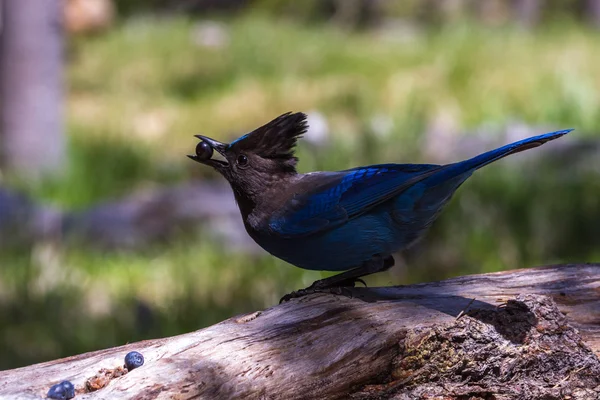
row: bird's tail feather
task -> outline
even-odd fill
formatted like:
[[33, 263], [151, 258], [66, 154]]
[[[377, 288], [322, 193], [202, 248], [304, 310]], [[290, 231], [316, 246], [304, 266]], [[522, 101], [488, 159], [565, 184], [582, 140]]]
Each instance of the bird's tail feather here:
[[477, 169], [497, 160], [507, 156], [513, 154], [536, 147], [540, 146], [545, 143], [563, 136], [573, 130], [572, 129], [568, 129], [549, 133], [521, 140], [501, 147], [482, 154], [460, 163], [467, 169]]
[[507, 156], [513, 154], [536, 147], [540, 146], [545, 143], [563, 136], [573, 130], [571, 129], [552, 132], [521, 140], [484, 153], [467, 160], [448, 165], [444, 167], [436, 174], [429, 179], [431, 179], [443, 181], [465, 173], [468, 176], [476, 170], [484, 166]]

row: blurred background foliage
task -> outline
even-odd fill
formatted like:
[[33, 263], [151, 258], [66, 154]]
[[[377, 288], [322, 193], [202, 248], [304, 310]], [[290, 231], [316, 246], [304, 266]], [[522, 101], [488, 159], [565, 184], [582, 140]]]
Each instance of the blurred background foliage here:
[[[61, 175], [31, 181], [2, 173], [0, 184], [62, 210], [82, 210], [145, 188], [220, 178], [185, 157], [197, 144], [192, 135], [200, 132], [227, 141], [287, 111], [307, 111], [322, 128], [322, 135], [299, 144], [300, 170], [341, 169], [369, 163], [396, 162], [452, 162], [526, 136], [564, 128], [577, 128], [565, 141], [508, 158], [477, 173], [460, 190], [423, 242], [397, 258], [398, 264], [391, 272], [367, 279], [370, 285], [391, 285], [443, 279], [447, 277], [564, 262], [590, 262], [600, 260], [600, 167], [598, 146], [600, 118], [600, 34], [583, 1], [532, 2], [544, 6], [521, 16], [503, 1], [486, 8], [463, 1], [451, 1], [455, 8], [436, 6], [434, 1], [376, 1], [377, 9], [352, 0], [355, 10], [346, 10], [336, 1], [116, 1], [110, 23], [93, 28], [93, 34], [77, 29], [68, 37], [66, 67], [66, 133], [68, 141], [66, 168]], [[159, 243], [132, 251], [107, 251], [84, 246], [69, 246], [56, 239], [3, 247], [0, 256], [0, 370], [144, 339], [173, 335], [205, 327], [236, 314], [272, 306], [285, 293], [307, 285], [326, 274], [301, 270], [263, 253], [250, 253], [215, 239], [200, 225]]]

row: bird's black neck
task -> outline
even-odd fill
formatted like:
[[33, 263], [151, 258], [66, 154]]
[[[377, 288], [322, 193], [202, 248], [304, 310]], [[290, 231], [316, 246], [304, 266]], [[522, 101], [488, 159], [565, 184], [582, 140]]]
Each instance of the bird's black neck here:
[[281, 196], [285, 196], [286, 189], [290, 184], [298, 175], [295, 171], [293, 174], [277, 174], [270, 175], [253, 184], [247, 185], [242, 185], [231, 183], [233, 192], [244, 221], [259, 207], [262, 212], [272, 212], [274, 208], [277, 208], [278, 200]]
[[238, 188], [232, 186], [235, 198], [242, 216], [244, 222], [256, 207], [256, 200], [254, 199], [246, 193], [244, 193]]

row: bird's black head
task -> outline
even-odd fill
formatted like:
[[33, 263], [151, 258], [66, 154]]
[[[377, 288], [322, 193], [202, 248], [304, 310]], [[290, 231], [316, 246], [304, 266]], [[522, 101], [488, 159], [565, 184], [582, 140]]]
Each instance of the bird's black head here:
[[[270, 184], [288, 176], [296, 174], [296, 167], [297, 159], [294, 155], [294, 148], [298, 140], [307, 130], [306, 115], [302, 113], [291, 113], [287, 112], [266, 124], [228, 144], [219, 142], [204, 136], [196, 135], [201, 141], [196, 148], [196, 154], [187, 156], [200, 163], [211, 166], [222, 174], [231, 184], [236, 195], [242, 195], [250, 196], [263, 191]], [[222, 159], [213, 158], [215, 151], [221, 155]]]

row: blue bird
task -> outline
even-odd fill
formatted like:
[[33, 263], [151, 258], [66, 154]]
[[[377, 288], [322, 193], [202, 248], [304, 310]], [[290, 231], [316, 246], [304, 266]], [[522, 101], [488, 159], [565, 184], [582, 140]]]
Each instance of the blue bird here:
[[[487, 152], [467, 160], [445, 165], [425, 164], [382, 164], [359, 167], [335, 172], [314, 172], [301, 174], [296, 171], [297, 158], [293, 154], [297, 141], [307, 130], [306, 114], [301, 113], [287, 113], [228, 144], [200, 135], [195, 155], [187, 156], [196, 161], [212, 167], [222, 174], [231, 185], [248, 234], [264, 249], [273, 255], [298, 267], [311, 270], [346, 271], [314, 282], [311, 286], [283, 297], [281, 301], [315, 292], [341, 293], [340, 287], [352, 286], [364, 276], [389, 269], [395, 263], [392, 254], [411, 246], [426, 232], [460, 185], [478, 169], [505, 156], [536, 147], [567, 134], [570, 130], [558, 131], [525, 139]], [[215, 150], [223, 158], [213, 158]]]

